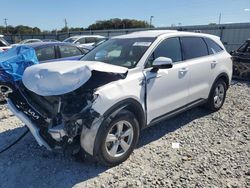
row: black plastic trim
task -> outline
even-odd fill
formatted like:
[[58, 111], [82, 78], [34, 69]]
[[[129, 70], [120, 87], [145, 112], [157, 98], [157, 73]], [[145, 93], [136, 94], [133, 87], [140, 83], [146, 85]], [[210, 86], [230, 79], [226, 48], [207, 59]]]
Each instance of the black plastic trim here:
[[150, 122], [148, 126], [151, 126], [158, 123], [162, 121], [170, 118], [174, 116], [190, 109], [194, 107], [196, 107], [206, 103], [207, 100], [205, 99], [199, 99], [197, 100], [196, 100], [181, 107], [167, 113], [156, 118], [155, 118]]

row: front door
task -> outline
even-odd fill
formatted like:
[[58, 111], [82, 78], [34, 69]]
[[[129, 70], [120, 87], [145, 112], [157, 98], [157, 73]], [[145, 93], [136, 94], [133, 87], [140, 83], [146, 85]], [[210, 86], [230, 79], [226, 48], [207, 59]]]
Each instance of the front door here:
[[[147, 96], [147, 123], [149, 123], [156, 118], [164, 115], [183, 106], [187, 104], [188, 93], [189, 85], [189, 75], [188, 66], [186, 62], [182, 62], [182, 58], [180, 42], [179, 37], [169, 38], [161, 42], [152, 54], [148, 61], [148, 63], [144, 73], [146, 77], [147, 81], [147, 90], [146, 88]], [[169, 69], [160, 69], [156, 72], [151, 72], [151, 66], [154, 59], [159, 57], [167, 57], [172, 59], [173, 63], [173, 67]]]

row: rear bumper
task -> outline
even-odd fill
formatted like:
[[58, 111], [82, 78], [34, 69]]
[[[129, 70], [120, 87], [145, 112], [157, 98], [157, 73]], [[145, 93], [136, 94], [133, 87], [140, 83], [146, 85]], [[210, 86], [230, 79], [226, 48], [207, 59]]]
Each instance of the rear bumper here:
[[17, 109], [11, 101], [12, 100], [7, 99], [7, 105], [8, 107], [14, 115], [18, 117], [29, 129], [32, 134], [33, 135], [40, 146], [44, 146], [49, 150], [51, 150], [51, 148], [44, 139], [40, 136], [38, 127], [32, 122], [29, 119], [25, 114]]

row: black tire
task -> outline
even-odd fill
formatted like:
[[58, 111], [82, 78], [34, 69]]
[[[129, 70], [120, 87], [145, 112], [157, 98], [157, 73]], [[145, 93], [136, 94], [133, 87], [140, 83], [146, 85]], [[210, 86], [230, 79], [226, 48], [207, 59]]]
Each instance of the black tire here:
[[[137, 144], [139, 137], [140, 130], [138, 121], [135, 117], [134, 114], [127, 110], [122, 110], [121, 112], [117, 114], [114, 118], [109, 120], [110, 121], [104, 121], [101, 125], [96, 136], [95, 146], [94, 151], [94, 155], [97, 160], [97, 161], [106, 166], [114, 166], [119, 164], [126, 160], [130, 155], [133, 151], [137, 145]], [[122, 155], [118, 157], [112, 157], [108, 152], [106, 146], [106, 139], [109, 132], [116, 124], [117, 123], [122, 121], [129, 122], [132, 127], [133, 132], [133, 136], [131, 139], [131, 144], [128, 150]]]
[[[212, 111], [217, 111], [223, 106], [226, 96], [227, 86], [224, 80], [222, 79], [217, 80], [215, 83], [214, 83], [210, 92], [208, 100], [205, 106], [206, 107]], [[224, 90], [224, 94], [222, 100], [221, 98], [221, 102], [220, 105], [216, 105], [215, 99], [216, 93], [216, 88], [220, 87], [218, 86], [222, 86]]]

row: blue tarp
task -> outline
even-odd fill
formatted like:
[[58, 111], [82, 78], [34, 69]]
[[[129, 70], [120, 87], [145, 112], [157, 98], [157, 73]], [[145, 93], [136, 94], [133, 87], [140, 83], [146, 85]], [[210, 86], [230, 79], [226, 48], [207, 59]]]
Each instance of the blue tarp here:
[[11, 82], [21, 80], [22, 78], [23, 73], [26, 68], [32, 65], [37, 64], [39, 63], [34, 49], [32, 47], [26, 46], [16, 46], [3, 53], [0, 53], [0, 81], [3, 82]]

